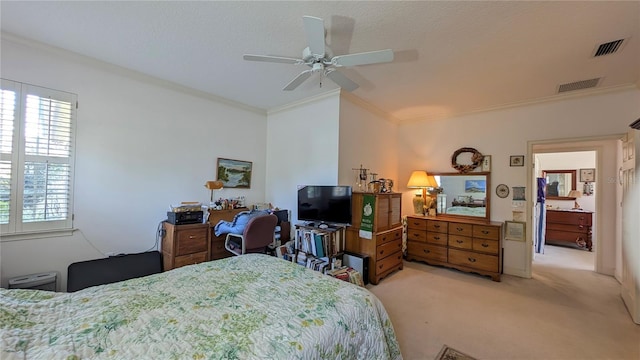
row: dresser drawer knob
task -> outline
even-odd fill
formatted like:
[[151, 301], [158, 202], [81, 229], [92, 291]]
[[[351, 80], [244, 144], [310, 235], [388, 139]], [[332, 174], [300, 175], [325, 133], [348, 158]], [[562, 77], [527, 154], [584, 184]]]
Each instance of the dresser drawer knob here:
[[489, 245], [485, 243], [484, 243], [482, 244], [481, 245], [481, 246], [486, 248], [490, 246]]
[[434, 240], [440, 240], [440, 237], [438, 236], [434, 236]]
[[196, 237], [192, 235], [191, 236], [190, 234], [189, 239], [193, 239]]
[[383, 255], [384, 254], [384, 250], [382, 250], [378, 252], [380, 253], [378, 254]]
[[457, 240], [455, 241], [459, 244], [462, 244], [464, 242], [461, 240]]
[[386, 236], [383, 236], [382, 239], [382, 241], [386, 241]]
[[483, 232], [481, 233], [485, 235], [489, 234], [489, 231], [485, 230], [480, 231]]
[[440, 225], [436, 225], [438, 224], [434, 225], [434, 228], [440, 228]]
[[430, 253], [430, 250], [423, 249], [425, 250], [423, 250], [425, 254], [426, 252], [427, 254]]
[[463, 228], [457, 227], [456, 230], [459, 231], [463, 231]]
[[468, 260], [473, 263], [476, 262], [476, 259], [469, 257]]

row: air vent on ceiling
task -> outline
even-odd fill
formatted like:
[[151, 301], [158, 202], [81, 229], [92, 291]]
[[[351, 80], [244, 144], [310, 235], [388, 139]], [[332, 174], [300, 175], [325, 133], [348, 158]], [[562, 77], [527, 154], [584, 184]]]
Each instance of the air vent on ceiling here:
[[558, 93], [585, 89], [594, 87], [598, 85], [600, 78], [591, 79], [573, 82], [571, 83], [561, 84], [558, 89]]
[[634, 129], [639, 130], [640, 130], [640, 117], [639, 119], [630, 124], [629, 126]]
[[614, 53], [618, 51], [622, 46], [625, 39], [621, 39], [617, 40], [601, 44], [597, 46], [594, 52], [593, 57], [597, 57], [606, 55]]

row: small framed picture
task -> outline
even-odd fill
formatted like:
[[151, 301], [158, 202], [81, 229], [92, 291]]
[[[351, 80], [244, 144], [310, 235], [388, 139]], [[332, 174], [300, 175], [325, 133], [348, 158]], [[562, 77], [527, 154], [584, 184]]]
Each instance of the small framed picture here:
[[482, 171], [485, 172], [490, 172], [491, 170], [491, 155], [485, 155], [483, 156], [482, 167]]
[[524, 155], [513, 155], [511, 156], [510, 157], [510, 165], [511, 167], [518, 166], [524, 166]]
[[579, 175], [580, 177], [579, 181], [582, 182], [595, 182], [595, 168], [589, 168], [585, 169], [580, 169]]
[[526, 224], [525, 222], [513, 221], [505, 221], [505, 239], [507, 240], [520, 241], [524, 242], [526, 238], [526, 234], [525, 230]]

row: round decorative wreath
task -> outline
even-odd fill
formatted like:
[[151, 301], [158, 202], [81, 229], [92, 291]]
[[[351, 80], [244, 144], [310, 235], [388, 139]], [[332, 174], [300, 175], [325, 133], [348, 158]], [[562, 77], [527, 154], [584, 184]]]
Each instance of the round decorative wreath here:
[[[480, 152], [473, 148], [468, 147], [464, 147], [457, 150], [453, 153], [451, 160], [451, 166], [458, 171], [462, 173], [467, 173], [473, 170], [478, 167], [482, 163], [484, 156]], [[470, 164], [457, 164], [457, 157], [462, 153], [472, 153], [471, 159], [472, 163]]]

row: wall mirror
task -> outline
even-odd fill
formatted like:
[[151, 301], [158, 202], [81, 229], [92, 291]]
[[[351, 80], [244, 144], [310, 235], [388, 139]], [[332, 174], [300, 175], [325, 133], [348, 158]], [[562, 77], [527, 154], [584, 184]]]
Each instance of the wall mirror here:
[[436, 197], [436, 212], [437, 216], [452, 216], [490, 220], [490, 199], [491, 189], [489, 172], [457, 173], [435, 173], [427, 172], [435, 177], [439, 187], [436, 196], [435, 192], [430, 192], [431, 196]]
[[543, 177], [546, 179], [546, 199], [555, 200], [571, 200], [576, 199], [573, 197], [568, 197], [570, 190], [576, 190], [576, 170], [542, 170]]

